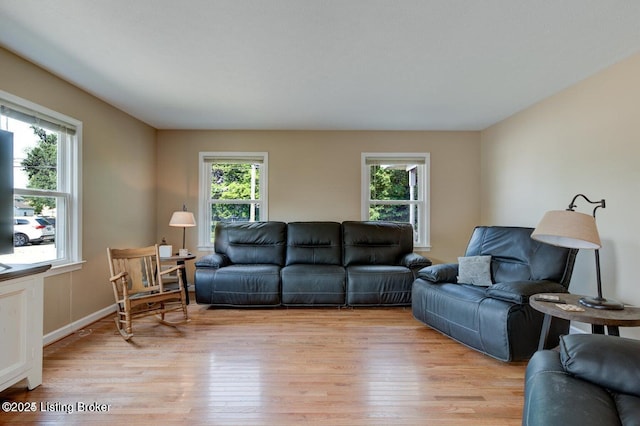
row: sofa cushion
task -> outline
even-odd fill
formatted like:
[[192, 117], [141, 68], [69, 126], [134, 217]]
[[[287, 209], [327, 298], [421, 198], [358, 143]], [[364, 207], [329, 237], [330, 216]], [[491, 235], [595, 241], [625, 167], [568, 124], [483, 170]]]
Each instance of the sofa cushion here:
[[342, 223], [344, 248], [343, 257], [343, 265], [398, 265], [401, 259], [405, 254], [413, 252], [413, 227], [408, 223], [382, 222], [361, 222], [347, 221]]
[[595, 334], [571, 334], [566, 336], [562, 336], [560, 340], [560, 351], [562, 364], [567, 371], [582, 379], [617, 392], [640, 396], [640, 350], [640, 341], [621, 337]]
[[282, 222], [218, 222], [216, 225], [214, 247], [216, 253], [226, 254], [232, 264], [267, 264], [284, 265], [286, 242], [286, 224]]
[[458, 260], [459, 267], [457, 280], [459, 283], [463, 283], [481, 286], [489, 286], [492, 284], [491, 275], [491, 256], [487, 255], [482, 256], [477, 256], [459, 257]]
[[338, 265], [342, 265], [342, 250], [341, 227], [339, 223], [335, 222], [292, 222], [287, 225], [287, 238], [286, 265], [301, 264], [317, 264]]
[[577, 251], [553, 246], [530, 239], [534, 228], [514, 227], [496, 227], [480, 226], [475, 228], [468, 245], [465, 256], [492, 255], [491, 263], [493, 282], [500, 282], [534, 280], [547, 280], [559, 282], [568, 288], [573, 262], [568, 257], [575, 257]]

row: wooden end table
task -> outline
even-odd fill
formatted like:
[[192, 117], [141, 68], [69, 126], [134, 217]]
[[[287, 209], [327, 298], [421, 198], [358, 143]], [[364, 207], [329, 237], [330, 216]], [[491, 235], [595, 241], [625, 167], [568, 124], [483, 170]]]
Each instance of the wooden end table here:
[[604, 334], [604, 327], [606, 326], [609, 335], [619, 336], [619, 326], [640, 326], [640, 308], [635, 307], [625, 306], [623, 310], [607, 310], [590, 308], [579, 304], [579, 300], [585, 296], [566, 293], [542, 293], [546, 295], [553, 295], [557, 296], [567, 304], [577, 305], [585, 310], [583, 311], [567, 311], [556, 306], [556, 302], [535, 300], [535, 297], [542, 294], [533, 295], [529, 299], [529, 303], [532, 308], [545, 314], [538, 347], [538, 351], [547, 347], [547, 340], [551, 323], [553, 317], [561, 318], [567, 320], [591, 324], [593, 334]]
[[161, 263], [175, 262], [176, 265], [183, 265], [183, 267], [180, 271], [183, 284], [184, 285], [185, 299], [187, 306], [190, 302], [189, 297], [187, 277], [185, 261], [190, 260], [196, 259], [196, 255], [190, 253], [186, 256], [179, 256], [178, 254], [168, 257], [161, 257], [160, 260]]

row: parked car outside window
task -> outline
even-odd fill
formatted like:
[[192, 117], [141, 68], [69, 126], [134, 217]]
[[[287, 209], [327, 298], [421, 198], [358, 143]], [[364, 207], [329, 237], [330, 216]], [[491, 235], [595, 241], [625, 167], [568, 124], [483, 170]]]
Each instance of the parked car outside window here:
[[14, 246], [18, 247], [30, 244], [39, 244], [48, 241], [52, 242], [55, 238], [55, 230], [53, 225], [45, 219], [41, 217], [27, 216], [22, 217], [14, 217]]

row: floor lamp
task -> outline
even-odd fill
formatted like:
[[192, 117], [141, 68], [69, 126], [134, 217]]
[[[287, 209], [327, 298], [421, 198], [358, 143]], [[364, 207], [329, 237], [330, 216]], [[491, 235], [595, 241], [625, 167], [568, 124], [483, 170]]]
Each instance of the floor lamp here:
[[[595, 217], [598, 208], [605, 208], [605, 200], [592, 201], [582, 194], [576, 194], [567, 209], [563, 211], [550, 211], [546, 213], [531, 235], [533, 239], [556, 246], [578, 249], [593, 249], [595, 253], [597, 289], [597, 297], [582, 297], [579, 302], [585, 306], [598, 309], [612, 309], [619, 310], [624, 309], [624, 305], [616, 301], [605, 299], [602, 295], [602, 289], [599, 250], [602, 246], [596, 224]], [[576, 206], [575, 202], [579, 197], [595, 206], [591, 215], [580, 213], [575, 211]]]

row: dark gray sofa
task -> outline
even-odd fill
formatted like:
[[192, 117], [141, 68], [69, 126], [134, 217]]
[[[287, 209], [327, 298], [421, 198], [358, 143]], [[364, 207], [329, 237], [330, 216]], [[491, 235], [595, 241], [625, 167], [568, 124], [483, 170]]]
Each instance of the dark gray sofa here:
[[[430, 266], [420, 270], [412, 288], [412, 312], [416, 319], [433, 328], [470, 347], [503, 361], [527, 360], [537, 349], [543, 318], [543, 314], [531, 308], [528, 303], [529, 296], [539, 293], [567, 292], [577, 251], [548, 245], [531, 239], [532, 228], [478, 226], [474, 230], [464, 256], [490, 256], [490, 270], [492, 285], [486, 287], [458, 282], [458, 264], [442, 264]], [[568, 332], [569, 321], [553, 319], [548, 339], [555, 339]]]
[[215, 229], [214, 253], [204, 256], [195, 262], [195, 293], [197, 303], [218, 306], [405, 306], [411, 305], [411, 287], [419, 269], [431, 264], [430, 260], [413, 252], [413, 227], [408, 223], [346, 221], [342, 223], [332, 222], [256, 222], [219, 222]]
[[559, 350], [545, 350], [536, 352], [528, 363], [525, 378], [525, 397], [522, 422], [523, 426], [577, 426], [640, 425], [640, 341], [612, 336], [593, 334], [574, 334], [561, 337]]

